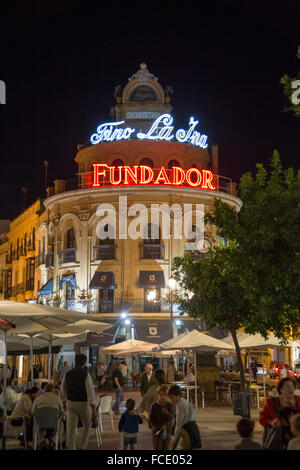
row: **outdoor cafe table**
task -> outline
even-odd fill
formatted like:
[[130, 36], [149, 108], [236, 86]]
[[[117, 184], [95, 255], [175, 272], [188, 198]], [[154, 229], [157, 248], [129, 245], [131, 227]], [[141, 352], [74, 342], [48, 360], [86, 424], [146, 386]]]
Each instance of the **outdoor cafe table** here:
[[[193, 385], [180, 381], [181, 382], [177, 381], [174, 382], [170, 382], [170, 384], [175, 384], [187, 391], [187, 401], [191, 401], [189, 399], [190, 393], [189, 395], [190, 390], [195, 390], [196, 392], [197, 393], [199, 389], [199, 386]], [[202, 408], [206, 407], [205, 406], [204, 397], [204, 391], [202, 391]]]

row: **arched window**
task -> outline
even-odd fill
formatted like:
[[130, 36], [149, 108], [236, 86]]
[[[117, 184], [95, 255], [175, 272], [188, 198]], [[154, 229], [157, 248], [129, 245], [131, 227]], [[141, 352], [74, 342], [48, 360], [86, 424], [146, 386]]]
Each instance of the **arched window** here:
[[143, 158], [139, 163], [139, 165], [142, 165], [147, 166], [151, 168], [154, 168], [154, 164], [152, 159], [145, 157], [147, 158]]
[[179, 167], [180, 165], [178, 161], [173, 159], [169, 161], [168, 165], [168, 169], [172, 169], [174, 167]]
[[76, 243], [75, 232], [73, 228], [69, 228], [67, 232], [66, 243], [67, 244], [66, 248], [76, 248]]

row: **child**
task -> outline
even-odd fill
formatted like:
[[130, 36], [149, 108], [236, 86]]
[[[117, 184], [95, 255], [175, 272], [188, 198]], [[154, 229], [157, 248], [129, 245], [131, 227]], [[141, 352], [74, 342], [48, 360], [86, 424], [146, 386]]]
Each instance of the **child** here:
[[262, 449], [261, 445], [251, 439], [253, 433], [254, 427], [254, 421], [247, 418], [243, 418], [238, 421], [237, 426], [237, 430], [241, 437], [242, 437], [242, 441], [238, 444], [235, 446], [235, 450], [262, 450]]
[[300, 415], [298, 414], [294, 414], [290, 419], [290, 426], [292, 434], [297, 437], [292, 438], [288, 443], [287, 450], [300, 450]]
[[127, 411], [121, 416], [118, 428], [119, 428], [119, 432], [123, 432], [123, 446], [124, 450], [127, 450], [129, 444], [131, 450], [134, 450], [134, 446], [137, 442], [138, 425], [144, 423], [140, 416], [135, 413], [134, 409], [135, 405], [135, 401], [132, 399], [127, 399], [126, 405]]
[[151, 428], [153, 432], [152, 437], [153, 446], [154, 450], [169, 450], [170, 446], [173, 419], [175, 418], [175, 408], [173, 404], [168, 401], [167, 397], [168, 389], [168, 385], [161, 385], [158, 390], [158, 400], [153, 403], [150, 410], [149, 419], [149, 423]]
[[176, 385], [170, 387], [168, 394], [171, 401], [176, 407], [176, 422], [174, 434], [174, 439], [171, 445], [172, 449], [174, 449], [181, 438], [181, 450], [190, 450], [196, 448], [201, 448], [201, 440], [199, 431], [198, 427], [196, 423], [196, 419], [194, 411], [192, 405], [186, 400], [182, 397], [182, 393], [180, 387]]

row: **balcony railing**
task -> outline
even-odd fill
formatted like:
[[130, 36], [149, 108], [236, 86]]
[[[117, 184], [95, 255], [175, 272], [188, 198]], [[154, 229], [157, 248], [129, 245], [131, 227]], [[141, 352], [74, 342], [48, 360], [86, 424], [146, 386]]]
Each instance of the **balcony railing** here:
[[54, 253], [52, 252], [48, 252], [45, 257], [45, 261], [46, 267], [53, 267], [54, 265]]
[[149, 244], [145, 243], [140, 245], [141, 255], [141, 259], [164, 259], [164, 245], [162, 244]]
[[111, 260], [115, 259], [115, 251], [116, 245], [97, 245], [93, 247], [93, 252], [94, 260]]
[[59, 251], [59, 262], [60, 264], [76, 262], [76, 248], [67, 248], [69, 249], [64, 249]]
[[[105, 301], [99, 302], [99, 300], [69, 300], [61, 301], [61, 307], [71, 310], [78, 311], [83, 311], [87, 313], [121, 313], [125, 312], [129, 314], [142, 313], [170, 313], [170, 304], [162, 302], [149, 302], [139, 298], [121, 302], [120, 300], [114, 301]], [[173, 312], [175, 315], [179, 312], [176, 304], [173, 304]]]

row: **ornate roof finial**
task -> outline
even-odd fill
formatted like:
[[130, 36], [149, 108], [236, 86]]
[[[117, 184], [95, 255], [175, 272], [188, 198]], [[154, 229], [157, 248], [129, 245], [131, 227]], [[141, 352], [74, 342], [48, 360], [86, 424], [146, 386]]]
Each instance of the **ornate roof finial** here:
[[140, 64], [140, 70], [137, 70], [139, 71], [131, 76], [133, 77], [129, 77], [128, 80], [128, 81], [137, 80], [143, 82], [143, 83], [147, 81], [152, 80], [158, 81], [158, 77], [156, 77], [148, 71], [147, 66], [147, 64], [143, 62], [143, 63]]

